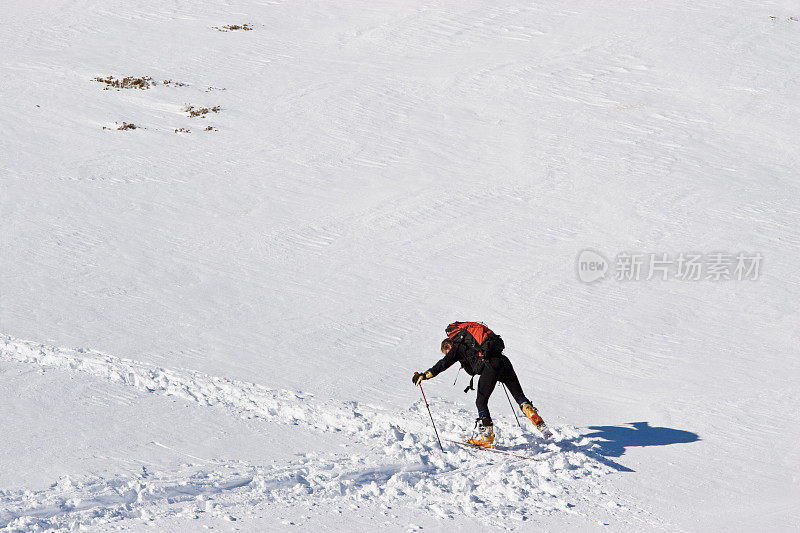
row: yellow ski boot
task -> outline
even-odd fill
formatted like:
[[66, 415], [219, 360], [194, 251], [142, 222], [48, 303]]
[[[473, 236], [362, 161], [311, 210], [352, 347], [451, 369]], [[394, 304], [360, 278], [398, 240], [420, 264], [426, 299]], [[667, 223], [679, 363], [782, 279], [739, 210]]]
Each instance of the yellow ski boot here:
[[540, 417], [536, 408], [532, 406], [530, 402], [525, 402], [519, 406], [527, 418], [529, 418], [534, 425], [542, 432], [545, 438], [550, 438], [552, 434], [541, 417]]
[[494, 448], [494, 443], [495, 437], [493, 429], [493, 423], [491, 419], [487, 417], [485, 418], [477, 418], [475, 425], [475, 430], [472, 436], [464, 440], [465, 443], [486, 448]]

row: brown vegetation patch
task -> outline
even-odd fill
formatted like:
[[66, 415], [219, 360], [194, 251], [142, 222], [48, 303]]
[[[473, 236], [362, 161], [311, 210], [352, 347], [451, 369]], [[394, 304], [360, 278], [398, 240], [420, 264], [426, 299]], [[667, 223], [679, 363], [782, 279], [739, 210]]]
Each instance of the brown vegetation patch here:
[[[105, 84], [104, 91], [111, 88], [122, 89], [148, 89], [159, 84], [159, 82], [154, 80], [149, 76], [142, 76], [138, 77], [130, 76], [119, 79], [112, 76], [103, 77], [97, 76], [91, 80]], [[187, 86], [187, 83], [166, 79], [160, 83], [166, 86], [175, 86], [180, 87]]]
[[[114, 123], [117, 124], [116, 130], [133, 130], [139, 128], [139, 126], [137, 126], [133, 123], [128, 123], [124, 122], [120, 124], [116, 122]], [[114, 128], [103, 126], [102, 129], [105, 130], [109, 130], [114, 129]]]
[[242, 25], [225, 25], [221, 27], [214, 26], [212, 29], [217, 29], [215, 30], [223, 32], [234, 31], [249, 31], [253, 30], [252, 25], [248, 24], [244, 24]]
[[135, 77], [131, 76], [120, 79], [109, 76], [105, 78], [98, 77], [94, 77], [92, 81], [100, 82], [106, 84], [105, 91], [110, 88], [125, 89], [148, 89], [152, 86], [157, 84], [150, 76]]
[[210, 108], [204, 107], [195, 108], [195, 107], [191, 105], [187, 105], [184, 109], [185, 112], [187, 112], [189, 117], [198, 117], [204, 118], [208, 113], [212, 112], [216, 113], [220, 111], [220, 106], [214, 106]]

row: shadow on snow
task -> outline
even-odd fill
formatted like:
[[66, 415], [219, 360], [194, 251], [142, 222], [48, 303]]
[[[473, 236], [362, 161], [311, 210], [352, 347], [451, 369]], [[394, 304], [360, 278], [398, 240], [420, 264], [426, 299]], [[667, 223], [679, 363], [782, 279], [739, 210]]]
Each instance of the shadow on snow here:
[[700, 441], [698, 434], [687, 431], [663, 427], [651, 427], [648, 422], [634, 422], [625, 425], [615, 426], [588, 426], [594, 432], [583, 435], [588, 438], [601, 439], [595, 441], [599, 448], [598, 453], [606, 457], [621, 457], [629, 447], [663, 446], [667, 445]]
[[621, 457], [628, 447], [660, 446], [700, 441], [699, 435], [691, 432], [662, 427], [651, 427], [648, 422], [636, 422], [617, 426], [588, 426], [593, 432], [581, 435], [591, 439], [593, 444], [592, 449], [577, 445], [572, 441], [563, 441], [557, 444], [563, 450], [572, 450], [579, 451], [620, 472], [634, 472], [634, 470], [611, 459]]

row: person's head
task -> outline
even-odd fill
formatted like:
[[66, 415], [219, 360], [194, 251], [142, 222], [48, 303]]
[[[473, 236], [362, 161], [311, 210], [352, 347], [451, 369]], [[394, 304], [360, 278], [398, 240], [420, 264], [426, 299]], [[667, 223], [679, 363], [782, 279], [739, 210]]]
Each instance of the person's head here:
[[442, 341], [441, 346], [441, 351], [443, 354], [447, 354], [450, 350], [452, 347], [452, 340], [448, 338], [447, 338]]

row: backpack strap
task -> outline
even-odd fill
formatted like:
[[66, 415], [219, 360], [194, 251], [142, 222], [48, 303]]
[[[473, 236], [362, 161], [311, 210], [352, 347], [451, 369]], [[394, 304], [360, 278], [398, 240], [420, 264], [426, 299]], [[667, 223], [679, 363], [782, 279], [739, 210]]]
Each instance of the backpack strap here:
[[468, 393], [471, 390], [475, 390], [473, 386], [474, 376], [475, 375], [471, 376], [471, 377], [469, 385], [464, 389], [464, 393]]

